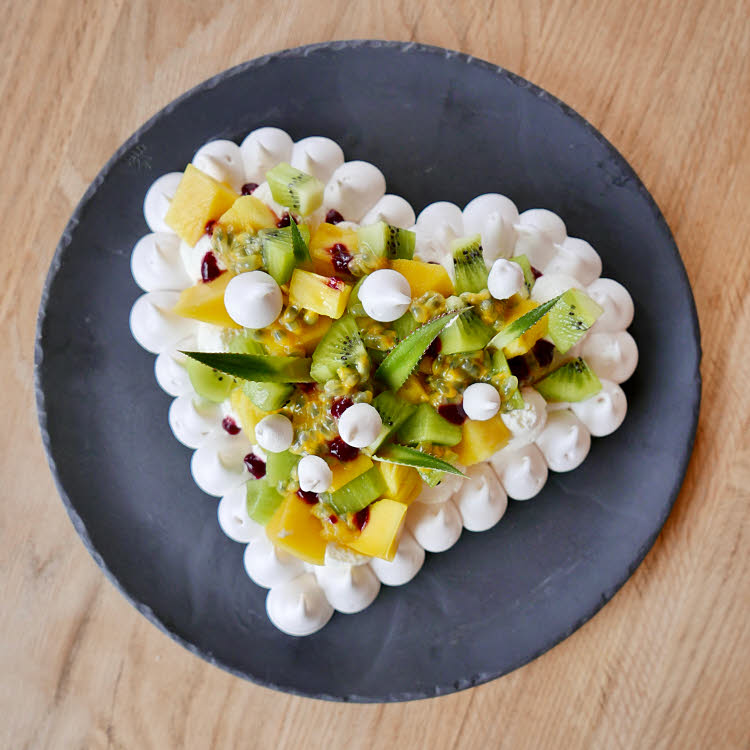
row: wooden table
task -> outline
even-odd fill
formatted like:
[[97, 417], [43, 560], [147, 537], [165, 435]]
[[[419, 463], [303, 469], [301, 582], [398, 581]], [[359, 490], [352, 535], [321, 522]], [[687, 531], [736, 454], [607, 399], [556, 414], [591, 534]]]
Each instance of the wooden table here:
[[[750, 523], [750, 398], [745, 394], [750, 340], [750, 3], [715, 0], [507, 2], [287, 2], [268, 14], [264, 2], [234, 3], [13, 0], [5, 3], [0, 38], [0, 145], [3, 185], [0, 196], [4, 225], [0, 412], [7, 427], [0, 445], [2, 508], [0, 515], [0, 748], [391, 748], [717, 748], [749, 747], [750, 671]], [[491, 684], [438, 699], [397, 705], [338, 705], [291, 697], [251, 685], [203, 663], [156, 630], [109, 584], [79, 542], [53, 486], [37, 430], [32, 381], [35, 318], [42, 284], [57, 241], [73, 207], [109, 155], [142, 122], [187, 88], [233, 64], [277, 49], [322, 40], [367, 37], [414, 40], [462, 50], [517, 72], [563, 99], [596, 125], [632, 163], [660, 205], [676, 237], [695, 292], [703, 334], [704, 401], [694, 454], [682, 492], [657, 544], [624, 588], [590, 623], [538, 660]]]

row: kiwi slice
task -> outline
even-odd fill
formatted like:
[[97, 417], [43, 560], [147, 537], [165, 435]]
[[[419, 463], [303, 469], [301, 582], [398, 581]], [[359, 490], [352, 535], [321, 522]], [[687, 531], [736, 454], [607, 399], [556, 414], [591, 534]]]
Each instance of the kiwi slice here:
[[578, 358], [565, 364], [535, 384], [534, 388], [549, 402], [577, 402], [587, 399], [599, 392], [602, 386], [599, 379], [582, 358]]
[[488, 346], [501, 349], [515, 340], [529, 329], [540, 321], [553, 308], [560, 298], [557, 297], [532, 309], [506, 326], [493, 338], [489, 341]]
[[332, 508], [337, 514], [342, 515], [346, 513], [357, 513], [379, 497], [387, 490], [381, 474], [376, 465], [372, 467], [332, 493], [321, 493], [320, 500]]
[[[260, 241], [264, 267], [279, 285], [286, 284], [289, 280], [294, 269], [299, 263], [292, 236], [292, 230], [291, 226], [282, 228], [269, 230], [261, 230], [258, 234]], [[306, 235], [309, 242], [309, 228], [303, 225], [299, 231], [301, 240]], [[303, 240], [302, 247], [307, 248]]]
[[413, 414], [415, 407], [405, 402], [392, 391], [384, 391], [375, 398], [372, 403], [381, 417], [382, 427], [378, 436], [372, 444], [362, 451], [369, 454], [373, 454], [391, 434], [398, 430], [401, 425]]
[[254, 331], [247, 329], [240, 330], [234, 329], [226, 329], [225, 333], [229, 336], [225, 340], [225, 344], [230, 353], [245, 354], [255, 354], [260, 355], [265, 354], [265, 350], [262, 344], [256, 340]]
[[393, 390], [398, 390], [417, 366], [432, 342], [452, 320], [456, 318], [462, 311], [456, 310], [434, 318], [415, 330], [392, 349], [388, 354], [375, 372], [375, 377], [383, 381]]
[[574, 345], [578, 342], [603, 312], [602, 308], [593, 300], [578, 289], [569, 289], [561, 295], [558, 302], [552, 309], [549, 314], [547, 335], [553, 342], [560, 353], [564, 354]]
[[529, 261], [526, 255], [521, 255], [510, 258], [511, 261], [517, 263], [523, 271], [527, 295], [530, 294], [536, 280]]
[[372, 253], [377, 256], [392, 259], [412, 259], [414, 253], [416, 236], [414, 232], [389, 225], [381, 221], [374, 224], [358, 228], [357, 232], [359, 248]]
[[510, 411], [524, 407], [524, 402], [522, 397], [518, 388], [518, 380], [512, 373], [505, 356], [501, 349], [497, 349], [492, 351], [490, 375], [500, 394], [502, 403], [505, 411]]
[[354, 286], [351, 290], [347, 304], [347, 311], [356, 317], [363, 317], [367, 315], [362, 304], [359, 298], [359, 291], [367, 276], [363, 276]]
[[223, 402], [228, 396], [234, 385], [233, 378], [224, 373], [193, 359], [188, 359], [185, 365], [191, 384], [198, 395], [210, 401], [218, 403]]
[[462, 313], [440, 333], [441, 348], [440, 353], [444, 355], [473, 351], [483, 349], [495, 334], [494, 330], [483, 322], [472, 309]]
[[296, 169], [286, 162], [282, 162], [266, 173], [266, 178], [274, 200], [278, 203], [304, 216], [311, 215], [323, 202], [324, 185], [313, 176]]
[[399, 340], [403, 340], [413, 332], [419, 325], [411, 310], [407, 310], [403, 315], [391, 324], [393, 329], [396, 333]]
[[408, 466], [420, 469], [434, 470], [440, 472], [447, 472], [461, 476], [465, 476], [461, 471], [448, 462], [417, 449], [397, 444], [388, 444], [380, 449], [377, 454], [373, 456], [374, 460]]
[[312, 358], [311, 375], [314, 380], [324, 383], [337, 377], [340, 368], [354, 368], [362, 377], [369, 372], [369, 359], [354, 318], [351, 314], [346, 314], [333, 323], [313, 352]]
[[397, 436], [399, 442], [409, 445], [414, 445], [425, 442], [438, 445], [453, 446], [458, 444], [462, 438], [462, 430], [460, 426], [453, 424], [439, 415], [435, 408], [428, 404], [423, 403], [416, 406], [414, 413], [405, 421], [398, 431]]
[[219, 371], [243, 380], [282, 383], [313, 382], [310, 373], [311, 359], [298, 357], [265, 355], [258, 354], [189, 352], [184, 350], [185, 355]]
[[286, 383], [282, 383], [251, 381], [247, 381], [242, 384], [242, 389], [255, 406], [260, 410], [270, 412], [281, 408], [288, 400], [294, 390], [294, 386]]
[[246, 506], [248, 516], [256, 522], [264, 526], [269, 522], [282, 502], [283, 497], [267, 477], [260, 479], [248, 481], [246, 487]]
[[265, 479], [278, 489], [279, 483], [283, 483], [284, 487], [288, 484], [292, 474], [301, 458], [302, 457], [288, 450], [278, 453], [268, 452], [266, 456], [266, 472]]
[[455, 276], [455, 290], [458, 295], [468, 292], [478, 293], [487, 288], [488, 271], [484, 260], [480, 234], [454, 240], [449, 247], [453, 257]]

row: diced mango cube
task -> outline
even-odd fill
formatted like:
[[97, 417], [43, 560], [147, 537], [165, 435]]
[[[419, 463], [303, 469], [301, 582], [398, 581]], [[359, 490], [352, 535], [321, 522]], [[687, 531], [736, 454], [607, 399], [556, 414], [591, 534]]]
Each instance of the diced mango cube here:
[[308, 325], [300, 320], [301, 325], [298, 331], [289, 332], [278, 320], [260, 332], [260, 341], [266, 349], [268, 354], [283, 356], [290, 354], [298, 354], [300, 349], [308, 356], [312, 353], [332, 324], [332, 319], [321, 315], [314, 324]]
[[218, 222], [223, 227], [236, 235], [242, 232], [254, 233], [261, 229], [276, 227], [277, 218], [273, 211], [260, 200], [252, 195], [246, 195], [238, 198], [226, 212], [222, 214]]
[[246, 436], [251, 442], [255, 443], [255, 426], [270, 412], [265, 412], [256, 407], [247, 395], [243, 391], [241, 387], [233, 389], [230, 395], [230, 402], [233, 412], [237, 415], [240, 425]]
[[373, 466], [373, 462], [368, 455], [360, 453], [356, 458], [351, 461], [342, 462], [334, 458], [328, 458], [327, 461], [332, 472], [333, 477], [329, 492], [334, 492], [346, 484], [367, 471]]
[[340, 227], [336, 225], [324, 222], [319, 225], [312, 236], [309, 245], [309, 249], [314, 271], [324, 276], [333, 276], [340, 272], [333, 266], [333, 258], [336, 252], [335, 245], [341, 245], [352, 256], [358, 248], [358, 238], [355, 230]]
[[407, 378], [403, 386], [396, 392], [399, 396], [409, 403], [416, 404], [429, 401], [429, 396], [420, 379], [413, 374]]
[[234, 275], [226, 270], [211, 282], [200, 282], [193, 286], [186, 289], [181, 293], [177, 303], [174, 308], [175, 313], [184, 317], [228, 328], [242, 328], [229, 316], [224, 303], [224, 293], [229, 282]]
[[412, 298], [416, 299], [422, 296], [426, 291], [434, 291], [446, 297], [451, 296], [454, 292], [453, 284], [445, 268], [441, 265], [416, 260], [400, 259], [393, 259], [391, 263], [391, 268], [400, 273], [406, 278], [410, 286]]
[[192, 247], [205, 232], [207, 223], [216, 220], [230, 208], [239, 196], [229, 186], [214, 179], [190, 163], [186, 168], [165, 217], [165, 223], [182, 239]]
[[387, 488], [385, 494], [390, 498], [408, 505], [413, 502], [423, 489], [423, 481], [418, 472], [415, 468], [386, 462], [376, 462]]
[[406, 504], [388, 498], [384, 498], [373, 503], [369, 507], [369, 517], [359, 537], [348, 544], [349, 547], [362, 554], [393, 561], [397, 550], [407, 508]]
[[[548, 319], [546, 315], [545, 317], [515, 340], [503, 348], [503, 352], [507, 358], [524, 355], [530, 350], [539, 339], [546, 335], [548, 328]], [[528, 299], [519, 298], [515, 305], [511, 310], [509, 315], [504, 321], [505, 325], [509, 324], [531, 310], [537, 307], [538, 303]]]
[[500, 414], [486, 421], [466, 420], [462, 427], [462, 441], [453, 448], [462, 464], [468, 466], [487, 460], [490, 456], [506, 444], [510, 436], [510, 432], [502, 420]]
[[289, 293], [289, 301], [292, 305], [319, 313], [330, 318], [337, 319], [344, 314], [352, 287], [336, 277], [326, 277], [299, 269], [295, 269], [290, 280]]
[[266, 534], [273, 544], [306, 562], [316, 565], [324, 564], [327, 541], [322, 537], [322, 527], [320, 521], [311, 512], [312, 507], [295, 494], [288, 494], [266, 527]]

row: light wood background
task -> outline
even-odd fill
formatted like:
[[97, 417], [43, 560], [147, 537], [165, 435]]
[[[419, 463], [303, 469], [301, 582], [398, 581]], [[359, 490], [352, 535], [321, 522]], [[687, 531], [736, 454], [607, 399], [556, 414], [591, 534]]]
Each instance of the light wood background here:
[[[750, 523], [750, 399], [747, 384], [750, 307], [750, 2], [725, 0], [501, 1], [248, 2], [4, 0], [0, 30], [0, 213], [4, 235], [0, 303], [0, 412], [5, 426], [0, 444], [0, 748], [350, 748], [747, 748], [750, 744]], [[703, 334], [704, 402], [694, 455], [681, 495], [655, 547], [621, 592], [592, 621], [552, 651], [499, 681], [440, 699], [397, 705], [338, 705], [291, 697], [251, 685], [207, 665], [159, 633], [110, 586], [79, 542], [55, 492], [38, 436], [32, 382], [35, 317], [43, 280], [59, 236], [74, 205], [110, 154], [134, 129], [179, 93], [228, 66], [277, 49], [316, 41], [368, 37], [413, 40], [454, 48], [500, 64], [543, 86], [582, 113], [616, 145], [644, 179], [674, 231], [696, 295]]]

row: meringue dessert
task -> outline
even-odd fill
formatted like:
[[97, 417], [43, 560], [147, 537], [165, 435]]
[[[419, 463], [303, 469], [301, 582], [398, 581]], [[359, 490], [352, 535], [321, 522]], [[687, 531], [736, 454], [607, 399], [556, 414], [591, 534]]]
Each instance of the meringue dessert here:
[[241, 144], [219, 139], [201, 146], [184, 172], [160, 176], [144, 196], [144, 215], [151, 232], [136, 243], [131, 256], [132, 276], [145, 293], [133, 304], [129, 326], [139, 344], [154, 354], [156, 383], [172, 397], [168, 421], [176, 439], [194, 451], [190, 467], [197, 486], [218, 499], [218, 524], [229, 538], [246, 545], [243, 564], [251, 581], [267, 590], [266, 611], [273, 625], [290, 636], [307, 636], [323, 628], [334, 613], [360, 613], [377, 598], [381, 585], [402, 586], [418, 575], [428, 553], [448, 551], [466, 531], [485, 532], [501, 520], [511, 499], [525, 502], [541, 492], [550, 471], [570, 472], [585, 460], [593, 437], [604, 437], [622, 425], [628, 405], [620, 384], [634, 373], [638, 348], [628, 332], [634, 312], [631, 296], [616, 280], [603, 278], [600, 256], [586, 240], [568, 237], [564, 221], [550, 210], [532, 209], [519, 213], [511, 199], [495, 193], [478, 196], [462, 209], [448, 201], [430, 204], [417, 217], [406, 199], [386, 193], [385, 177], [374, 164], [346, 160], [336, 142], [318, 135], [294, 142], [285, 131], [268, 127], [252, 131]]

